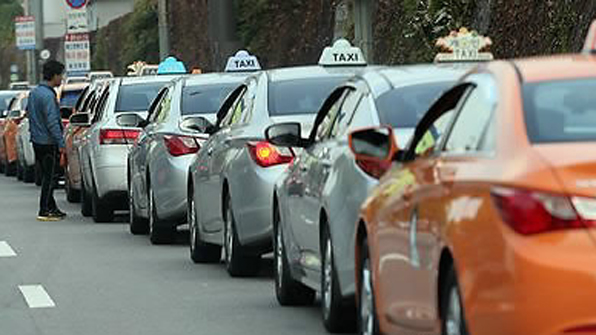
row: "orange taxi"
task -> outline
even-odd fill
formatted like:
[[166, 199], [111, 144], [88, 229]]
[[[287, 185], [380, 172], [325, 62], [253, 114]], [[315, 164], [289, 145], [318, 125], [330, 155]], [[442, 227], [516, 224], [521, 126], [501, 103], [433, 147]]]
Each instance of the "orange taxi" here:
[[356, 132], [351, 135], [351, 146], [359, 160], [378, 162], [397, 161], [363, 205], [356, 240], [357, 294], [361, 334], [528, 335], [575, 334], [596, 334], [596, 57], [580, 54], [487, 63], [477, 67], [437, 101], [420, 122], [406, 151], [397, 151], [394, 139], [381, 129], [372, 137]]
[[1, 131], [0, 131], [2, 142], [0, 146], [2, 150], [2, 160], [4, 163], [6, 175], [11, 176], [16, 175], [17, 169], [16, 164], [18, 156], [16, 139], [18, 130], [18, 126], [25, 116], [29, 92], [27, 91], [18, 94], [14, 99], [9, 107], [8, 113]]

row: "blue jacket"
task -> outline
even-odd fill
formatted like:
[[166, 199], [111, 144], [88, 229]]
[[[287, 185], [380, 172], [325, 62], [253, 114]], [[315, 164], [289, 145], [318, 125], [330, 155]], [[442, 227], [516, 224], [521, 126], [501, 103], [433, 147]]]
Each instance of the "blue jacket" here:
[[31, 142], [44, 145], [56, 145], [61, 148], [65, 147], [63, 136], [63, 129], [59, 107], [54, 89], [44, 82], [39, 85], [30, 92], [28, 102], [27, 109], [30, 126]]

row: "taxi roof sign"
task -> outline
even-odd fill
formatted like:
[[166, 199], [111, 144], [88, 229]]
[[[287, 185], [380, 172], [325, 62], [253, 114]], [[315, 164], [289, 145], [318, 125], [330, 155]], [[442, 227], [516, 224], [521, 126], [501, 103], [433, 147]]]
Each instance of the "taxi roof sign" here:
[[187, 72], [185, 65], [180, 61], [174, 57], [170, 56], [160, 63], [158, 67], [157, 73], [158, 75], [173, 74], [186, 74]]
[[493, 55], [489, 50], [492, 44], [492, 40], [488, 37], [483, 36], [479, 34], [474, 30], [470, 31], [467, 28], [463, 27], [457, 31], [453, 31], [447, 36], [438, 39], [435, 45], [441, 50], [435, 57], [435, 62], [439, 63], [452, 62], [475, 62], [490, 61], [494, 59]]
[[326, 47], [322, 53], [320, 58], [318, 64], [322, 66], [363, 66], [368, 65], [361, 49], [357, 47], [352, 46], [348, 40], [342, 38], [337, 40], [331, 47]]
[[250, 54], [245, 50], [240, 50], [233, 56], [229, 57], [226, 65], [225, 72], [250, 72], [262, 70], [260, 64], [256, 56]]
[[596, 20], [594, 20], [590, 26], [588, 32], [582, 51], [586, 53], [596, 53]]

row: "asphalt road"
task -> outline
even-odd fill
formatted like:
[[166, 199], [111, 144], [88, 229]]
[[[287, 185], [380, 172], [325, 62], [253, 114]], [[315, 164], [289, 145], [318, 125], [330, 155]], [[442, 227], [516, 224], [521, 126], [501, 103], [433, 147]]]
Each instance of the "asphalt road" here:
[[[151, 246], [146, 236], [134, 236], [129, 234], [124, 215], [117, 224], [96, 224], [90, 219], [81, 217], [78, 204], [67, 204], [63, 190], [56, 191], [59, 207], [70, 215], [66, 220], [59, 222], [37, 222], [36, 218], [39, 189], [33, 185], [27, 185], [0, 175], [0, 335], [50, 334], [55, 335], [153, 335], [202, 334], [243, 335], [325, 334], [318, 306], [290, 308], [279, 306], [274, 295], [271, 259], [266, 259], [263, 273], [259, 277], [248, 279], [234, 279], [229, 277], [222, 265], [194, 265], [188, 255], [188, 232], [180, 232], [178, 244], [170, 246]], [[12, 250], [16, 255], [10, 256]]]

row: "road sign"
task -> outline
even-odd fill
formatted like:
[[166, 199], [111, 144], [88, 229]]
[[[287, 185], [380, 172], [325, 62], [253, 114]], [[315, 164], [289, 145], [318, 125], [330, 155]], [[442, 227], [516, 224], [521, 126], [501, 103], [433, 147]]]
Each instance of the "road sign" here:
[[68, 10], [67, 15], [67, 33], [70, 34], [86, 33], [89, 31], [88, 26], [88, 17], [86, 7], [81, 9], [74, 9]]
[[68, 74], [83, 74], [90, 71], [90, 51], [89, 34], [67, 34], [65, 37], [65, 52], [66, 70]]
[[40, 58], [43, 60], [48, 60], [51, 56], [51, 52], [49, 50], [45, 49], [44, 50], [40, 52]]
[[66, 0], [66, 2], [71, 8], [78, 9], [82, 8], [87, 4], [87, 0]]
[[16, 44], [17, 48], [21, 50], [34, 50], [36, 47], [35, 24], [35, 18], [32, 16], [19, 16], [15, 18], [15, 24]]

